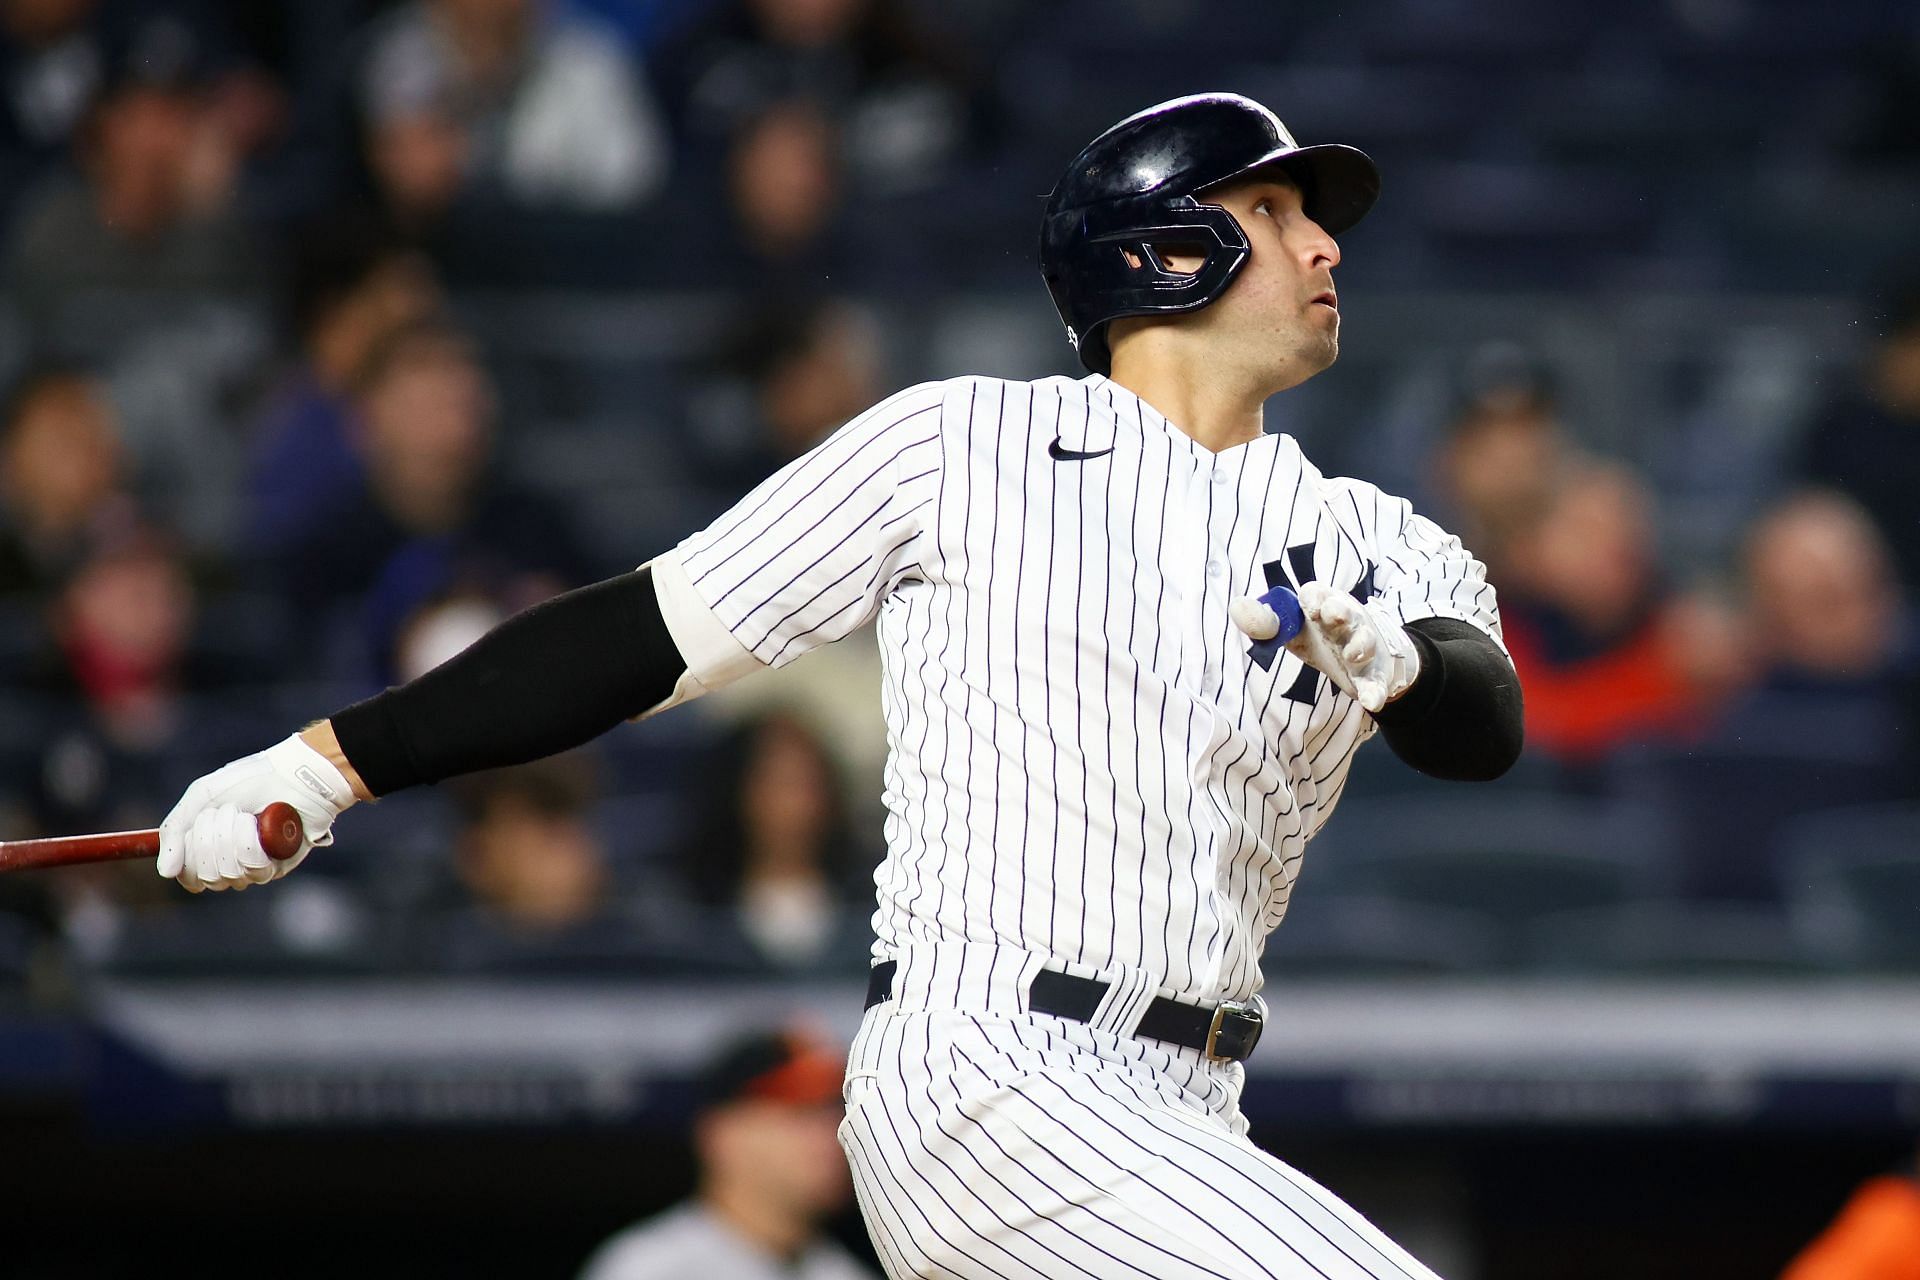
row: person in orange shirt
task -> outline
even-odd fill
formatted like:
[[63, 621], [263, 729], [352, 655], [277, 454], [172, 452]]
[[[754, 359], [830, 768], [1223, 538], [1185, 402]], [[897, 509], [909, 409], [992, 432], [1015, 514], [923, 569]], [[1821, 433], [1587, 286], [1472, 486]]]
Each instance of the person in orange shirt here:
[[1920, 1160], [1916, 1160], [1905, 1172], [1874, 1178], [1861, 1185], [1830, 1226], [1790, 1263], [1780, 1280], [1920, 1280]]
[[1745, 675], [1744, 648], [1731, 615], [1702, 597], [1674, 593], [1660, 579], [1650, 497], [1640, 479], [1624, 467], [1588, 461], [1566, 467], [1537, 520], [1507, 548], [1510, 575], [1503, 582], [1506, 641], [1527, 690], [1526, 732], [1531, 745], [1569, 764], [1596, 762], [1618, 747], [1653, 738], [1687, 737], [1704, 727], [1710, 708]]

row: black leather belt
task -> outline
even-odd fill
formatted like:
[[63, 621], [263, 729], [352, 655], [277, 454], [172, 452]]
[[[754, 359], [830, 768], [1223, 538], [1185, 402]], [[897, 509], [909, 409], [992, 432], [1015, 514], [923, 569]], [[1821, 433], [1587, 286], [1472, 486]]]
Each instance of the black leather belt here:
[[[1155, 996], [1134, 1030], [1136, 1035], [1201, 1050], [1211, 1059], [1240, 1062], [1250, 1056], [1263, 1030], [1263, 1018], [1258, 1005], [1228, 1002], [1213, 1006], [1195, 1005]], [[1043, 968], [1036, 974], [1027, 990], [1032, 1011], [1089, 1022], [1109, 990], [1108, 982]], [[865, 1007], [869, 1009], [891, 997], [897, 962], [889, 960], [871, 968]]]

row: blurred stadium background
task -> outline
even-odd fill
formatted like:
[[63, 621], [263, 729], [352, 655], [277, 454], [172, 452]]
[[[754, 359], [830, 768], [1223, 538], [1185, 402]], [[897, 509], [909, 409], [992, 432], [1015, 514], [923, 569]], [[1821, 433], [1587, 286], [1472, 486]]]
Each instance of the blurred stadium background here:
[[[1891, 0], [501, 0], [0, 0], [0, 655], [0, 835], [152, 826], [193, 776], [447, 655], [508, 610], [651, 557], [873, 398], [926, 377], [1077, 372], [1031, 262], [1040, 198], [1076, 147], [1119, 116], [1173, 94], [1230, 87], [1269, 102], [1304, 140], [1359, 144], [1384, 170], [1381, 205], [1344, 243], [1345, 352], [1337, 368], [1269, 409], [1327, 471], [1360, 473], [1432, 510], [1490, 563], [1529, 693], [1529, 755], [1508, 780], [1472, 790], [1430, 784], [1370, 748], [1266, 962], [1274, 1017], [1245, 1098], [1258, 1137], [1359, 1204], [1452, 1279], [1775, 1276], [1862, 1179], [1912, 1160], [1920, 1109], [1920, 383], [1920, 9]], [[800, 1013], [844, 1037], [857, 1020], [882, 747], [874, 651], [853, 641], [731, 696], [616, 733], [576, 757], [358, 809], [296, 878], [265, 892], [189, 899], [138, 865], [13, 877], [0, 884], [0, 1271], [13, 1276], [570, 1274], [598, 1238], [685, 1191], [688, 1071], [727, 1032]]]

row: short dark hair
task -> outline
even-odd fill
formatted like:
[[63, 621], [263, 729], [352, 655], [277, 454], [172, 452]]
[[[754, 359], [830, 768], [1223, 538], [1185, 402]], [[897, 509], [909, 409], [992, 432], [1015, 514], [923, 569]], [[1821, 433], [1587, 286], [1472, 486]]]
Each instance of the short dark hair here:
[[711, 365], [717, 372], [756, 384], [764, 381], [810, 351], [819, 340], [820, 331], [832, 313], [834, 304], [827, 299], [811, 296], [778, 296], [757, 301], [734, 317], [722, 333], [712, 354]]
[[752, 1032], [723, 1046], [701, 1066], [698, 1082], [698, 1106], [703, 1111], [749, 1099], [812, 1107], [839, 1100], [845, 1057], [805, 1031], [793, 1030]]
[[306, 226], [294, 237], [286, 302], [288, 327], [295, 338], [304, 341], [337, 306], [349, 298], [382, 268], [409, 253], [408, 247], [374, 216], [349, 215]]
[[498, 803], [514, 802], [548, 817], [582, 816], [590, 807], [597, 789], [596, 772], [589, 758], [575, 751], [517, 766], [487, 770], [464, 776], [449, 784], [464, 823], [470, 826], [484, 821]]
[[355, 391], [364, 394], [381, 384], [397, 369], [422, 353], [438, 349], [455, 351], [475, 362], [479, 363], [479, 351], [473, 339], [464, 331], [442, 320], [426, 319], [403, 325], [376, 344], [354, 376]]

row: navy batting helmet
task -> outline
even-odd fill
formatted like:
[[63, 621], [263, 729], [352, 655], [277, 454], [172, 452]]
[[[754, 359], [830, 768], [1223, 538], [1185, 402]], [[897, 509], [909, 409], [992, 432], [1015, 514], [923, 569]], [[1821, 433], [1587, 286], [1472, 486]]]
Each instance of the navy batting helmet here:
[[[1371, 158], [1356, 148], [1335, 144], [1300, 147], [1273, 112], [1238, 93], [1209, 93], [1174, 99], [1133, 115], [1105, 131], [1076, 156], [1047, 200], [1040, 241], [1041, 273], [1085, 367], [1103, 375], [1111, 365], [1105, 325], [1122, 316], [1191, 312], [1218, 299], [1244, 265], [1251, 248], [1236, 219], [1222, 207], [1198, 202], [1196, 192], [1275, 163], [1301, 187], [1305, 213], [1332, 235], [1360, 221], [1378, 197], [1379, 177]], [[1204, 252], [1204, 264], [1193, 274], [1168, 271], [1154, 246], [1176, 245]]]

